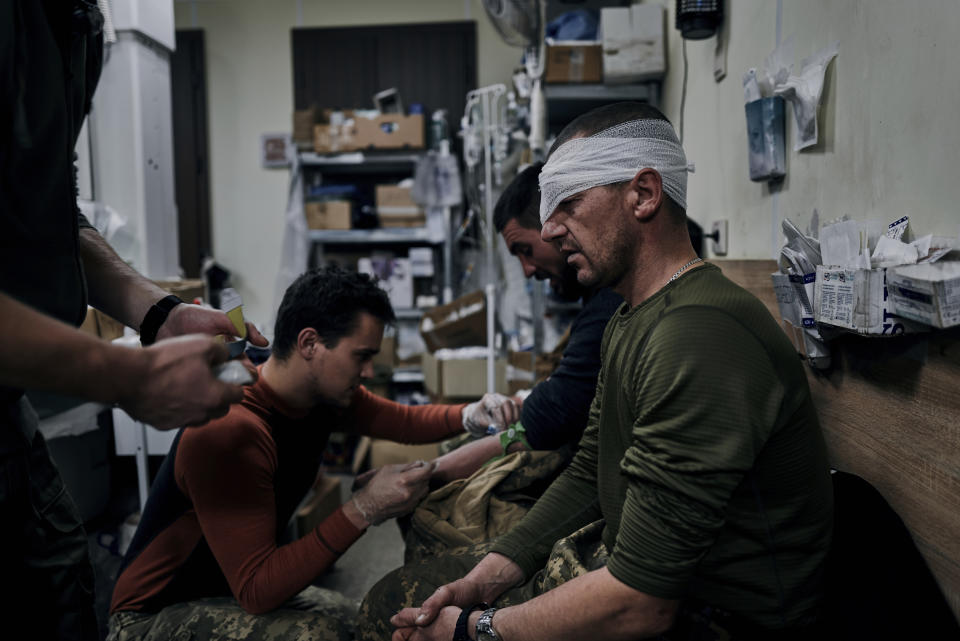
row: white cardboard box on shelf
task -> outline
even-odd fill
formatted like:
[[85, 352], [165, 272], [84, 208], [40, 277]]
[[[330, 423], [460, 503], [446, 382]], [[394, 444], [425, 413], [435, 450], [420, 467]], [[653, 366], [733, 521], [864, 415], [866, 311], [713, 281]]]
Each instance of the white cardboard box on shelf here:
[[843, 328], [867, 335], [896, 335], [927, 330], [923, 326], [895, 314], [887, 291], [886, 280], [886, 268], [866, 270], [818, 265], [813, 305], [816, 322]]
[[960, 324], [960, 261], [943, 261], [932, 263], [912, 265], [891, 268], [888, 277], [888, 287], [896, 314], [940, 328], [952, 327]]
[[665, 23], [665, 9], [660, 3], [645, 4], [634, 4], [629, 7], [605, 7], [601, 9], [601, 28], [603, 51], [603, 78], [605, 84], [623, 84], [661, 78], [666, 70], [664, 27]]

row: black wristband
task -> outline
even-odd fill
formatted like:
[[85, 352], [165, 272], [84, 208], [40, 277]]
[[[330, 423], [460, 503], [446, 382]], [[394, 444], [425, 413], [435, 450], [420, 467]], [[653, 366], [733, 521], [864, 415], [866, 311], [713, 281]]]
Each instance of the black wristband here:
[[453, 641], [471, 641], [467, 629], [469, 617], [472, 612], [478, 610], [485, 610], [490, 607], [485, 603], [479, 603], [467, 608], [463, 608], [456, 623], [453, 639]]
[[140, 341], [143, 346], [147, 346], [153, 344], [156, 340], [156, 336], [160, 328], [167, 318], [171, 310], [176, 306], [184, 302], [178, 297], [174, 295], [168, 295], [153, 305], [149, 309], [142, 322], [140, 328]]

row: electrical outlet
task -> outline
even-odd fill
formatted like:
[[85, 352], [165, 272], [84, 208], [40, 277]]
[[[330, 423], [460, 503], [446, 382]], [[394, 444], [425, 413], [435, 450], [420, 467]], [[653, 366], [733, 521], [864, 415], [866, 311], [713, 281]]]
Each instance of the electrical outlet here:
[[712, 230], [709, 236], [713, 242], [712, 253], [717, 256], [724, 256], [727, 254], [728, 238], [728, 221], [724, 220], [712, 222]]

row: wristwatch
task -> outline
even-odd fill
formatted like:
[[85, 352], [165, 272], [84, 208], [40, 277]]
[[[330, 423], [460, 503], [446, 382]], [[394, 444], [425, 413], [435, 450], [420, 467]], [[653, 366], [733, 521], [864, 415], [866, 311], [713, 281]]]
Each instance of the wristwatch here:
[[153, 344], [156, 340], [156, 336], [162, 324], [166, 321], [167, 317], [172, 309], [183, 302], [180, 298], [174, 295], [168, 295], [153, 305], [149, 309], [142, 322], [140, 328], [140, 341], [143, 346], [147, 346]]
[[471, 641], [467, 631], [468, 620], [471, 613], [476, 610], [486, 610], [490, 607], [485, 603], [481, 602], [470, 607], [462, 609], [455, 626], [453, 641]]
[[475, 628], [477, 641], [502, 641], [492, 626], [492, 619], [497, 608], [488, 608], [482, 613], [477, 622]]

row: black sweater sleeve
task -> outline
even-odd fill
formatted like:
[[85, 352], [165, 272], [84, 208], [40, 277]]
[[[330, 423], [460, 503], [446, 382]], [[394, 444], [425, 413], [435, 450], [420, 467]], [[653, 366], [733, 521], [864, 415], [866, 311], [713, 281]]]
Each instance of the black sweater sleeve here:
[[573, 322], [568, 345], [555, 372], [546, 380], [536, 385], [523, 404], [521, 419], [528, 440], [534, 449], [547, 450], [578, 442], [584, 430], [600, 367], [600, 345], [607, 322], [623, 301], [619, 295], [607, 289], [602, 289], [589, 299]]

